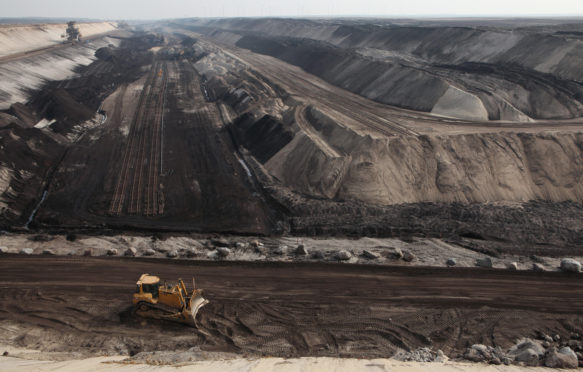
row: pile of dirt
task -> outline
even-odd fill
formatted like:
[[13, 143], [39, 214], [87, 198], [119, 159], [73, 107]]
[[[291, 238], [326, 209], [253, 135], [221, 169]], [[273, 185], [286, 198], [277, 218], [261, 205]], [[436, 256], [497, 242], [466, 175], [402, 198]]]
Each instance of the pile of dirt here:
[[462, 237], [476, 237], [497, 247], [501, 252], [512, 253], [528, 256], [535, 254], [556, 255], [582, 252], [581, 245], [583, 238], [580, 221], [583, 214], [583, 206], [578, 203], [566, 202], [562, 203], [532, 202], [517, 205], [491, 204], [428, 203], [408, 204], [385, 207], [374, 207], [347, 201], [339, 203], [332, 203], [320, 200], [310, 200], [283, 190], [278, 190], [277, 197], [296, 215], [289, 219], [290, 229], [294, 234], [317, 236], [377, 236], [400, 237], [423, 236], [447, 238], [455, 241]]

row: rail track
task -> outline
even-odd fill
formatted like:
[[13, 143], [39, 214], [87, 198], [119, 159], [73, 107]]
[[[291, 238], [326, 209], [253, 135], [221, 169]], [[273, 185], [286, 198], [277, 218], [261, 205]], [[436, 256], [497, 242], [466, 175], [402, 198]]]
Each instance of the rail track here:
[[130, 128], [121, 163], [121, 167], [110, 204], [109, 214], [113, 216], [119, 216], [126, 212], [131, 215], [140, 215], [153, 216], [163, 213], [163, 203], [159, 202], [161, 198], [159, 185], [161, 168], [161, 158], [162, 134], [162, 125], [165, 97], [167, 86], [168, 72], [166, 62], [156, 62], [153, 66], [142, 91]]
[[141, 119], [142, 112], [147, 95], [146, 87], [150, 86], [153, 78], [153, 74], [150, 74], [140, 95], [136, 111], [133, 117], [128, 135], [128, 139], [125, 145], [125, 150], [121, 162], [121, 169], [119, 173], [113, 195], [110, 205], [109, 212], [110, 215], [121, 215], [122, 210], [125, 198], [125, 192], [127, 185], [127, 181], [129, 177], [128, 173], [130, 172], [130, 159], [134, 153], [137, 127]]
[[165, 96], [167, 88], [168, 76], [168, 71], [165, 63], [160, 70], [163, 76], [161, 86], [161, 92], [158, 94], [155, 114], [153, 115], [154, 125], [151, 125], [151, 136], [152, 142], [149, 165], [146, 207], [146, 215], [155, 215], [163, 213], [163, 203], [160, 203], [159, 177], [162, 171], [161, 165], [162, 159], [162, 140], [163, 122], [165, 103]]

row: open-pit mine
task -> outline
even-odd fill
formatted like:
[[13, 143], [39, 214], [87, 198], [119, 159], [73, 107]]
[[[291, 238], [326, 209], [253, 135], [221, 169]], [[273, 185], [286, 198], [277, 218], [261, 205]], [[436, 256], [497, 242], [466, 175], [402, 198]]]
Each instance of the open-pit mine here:
[[[2, 365], [18, 370], [31, 358], [46, 360], [112, 356], [116, 363], [184, 364], [241, 358], [294, 357], [389, 358], [442, 365], [450, 360], [570, 368], [583, 366], [583, 37], [583, 22], [569, 19], [444, 20], [225, 18], [172, 20], [130, 24], [111, 22], [76, 23], [82, 37], [63, 38], [67, 24], [0, 25], [0, 318]], [[190, 292], [192, 276], [209, 303], [197, 310], [194, 326], [137, 317], [130, 302], [138, 279], [144, 272], [168, 280], [183, 278]], [[357, 368], [374, 370], [375, 363]]]

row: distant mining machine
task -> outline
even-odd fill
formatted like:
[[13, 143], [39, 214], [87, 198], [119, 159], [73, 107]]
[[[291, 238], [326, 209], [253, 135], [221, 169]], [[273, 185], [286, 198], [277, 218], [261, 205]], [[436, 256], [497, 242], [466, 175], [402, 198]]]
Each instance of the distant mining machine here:
[[134, 313], [141, 317], [175, 321], [187, 324], [196, 327], [195, 319], [198, 311], [209, 302], [202, 295], [202, 289], [196, 289], [193, 278], [193, 291], [189, 292], [181, 278], [176, 284], [165, 284], [161, 285], [159, 277], [147, 274], [142, 274], [137, 282], [137, 287], [133, 297]]
[[79, 29], [76, 25], [75, 21], [69, 21], [67, 24], [67, 28], [64, 35], [60, 36], [63, 38], [66, 38], [66, 42], [69, 42], [73, 44], [80, 41], [81, 39], [81, 34]]

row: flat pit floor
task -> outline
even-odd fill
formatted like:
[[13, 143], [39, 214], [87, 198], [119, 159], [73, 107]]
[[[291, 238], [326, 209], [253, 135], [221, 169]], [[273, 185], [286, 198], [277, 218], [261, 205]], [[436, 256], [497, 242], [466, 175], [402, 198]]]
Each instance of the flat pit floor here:
[[[450, 357], [460, 356], [468, 345], [480, 343], [508, 348], [520, 337], [536, 337], [536, 331], [568, 337], [571, 332], [583, 333], [583, 276], [554, 272], [514, 272], [502, 270], [447, 268], [378, 267], [361, 265], [198, 262], [114, 258], [19, 256], [3, 255], [0, 260], [0, 326], [6, 339], [16, 346], [54, 351], [120, 354], [159, 350], [183, 350], [199, 346], [202, 350], [233, 352], [245, 355], [390, 357], [399, 349], [412, 350], [425, 346], [443, 350]], [[172, 323], [131, 317], [129, 307], [137, 278], [144, 272], [158, 275], [169, 281], [182, 277], [191, 288], [191, 278], [195, 276], [197, 288], [203, 288], [210, 303], [198, 313], [199, 329]]]
[[206, 101], [200, 88], [200, 78], [190, 63], [171, 61], [156, 61], [144, 77], [130, 85], [123, 85], [102, 105], [109, 118], [104, 123], [87, 134], [68, 150], [55, 176], [54, 186], [48, 192], [47, 198], [37, 216], [42, 224], [63, 226], [102, 223], [140, 228], [202, 230], [225, 232], [239, 231], [255, 234], [266, 234], [270, 232], [274, 217], [271, 210], [259, 196], [237, 156], [233, 142], [226, 130], [216, 105]]

